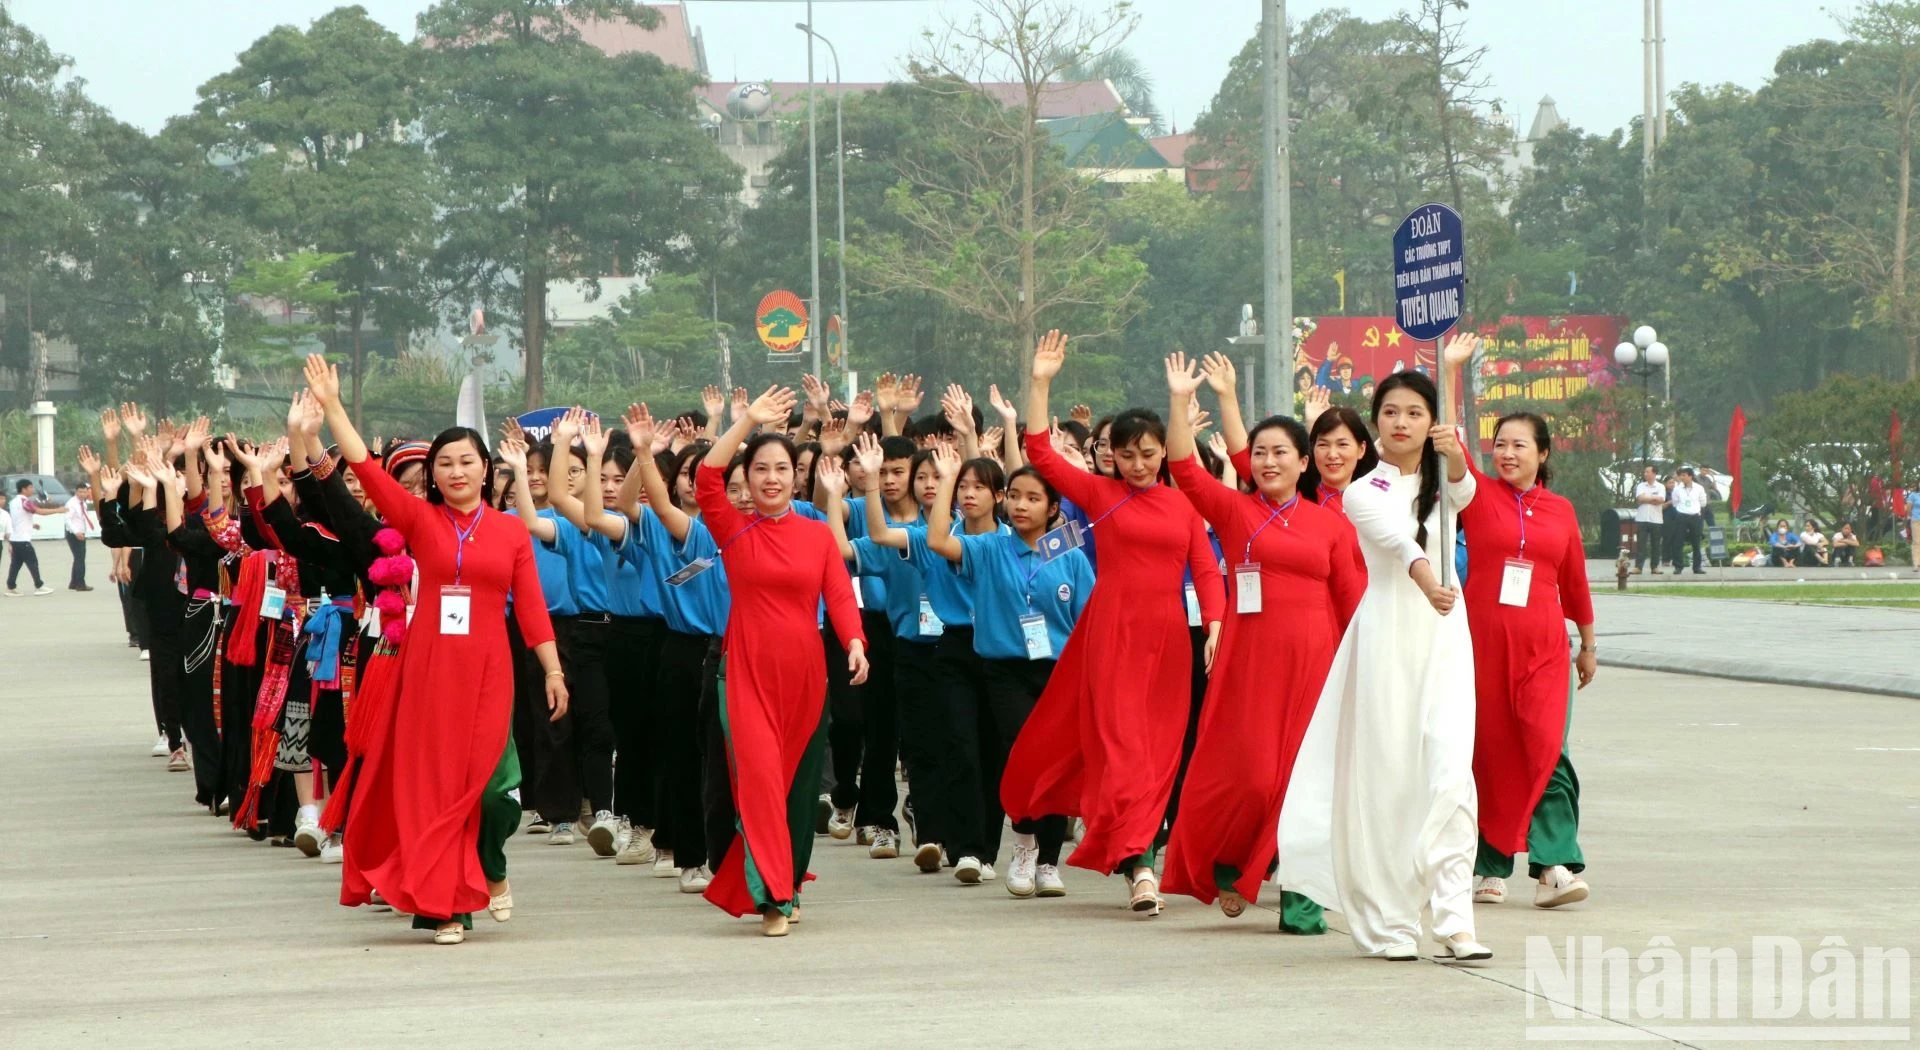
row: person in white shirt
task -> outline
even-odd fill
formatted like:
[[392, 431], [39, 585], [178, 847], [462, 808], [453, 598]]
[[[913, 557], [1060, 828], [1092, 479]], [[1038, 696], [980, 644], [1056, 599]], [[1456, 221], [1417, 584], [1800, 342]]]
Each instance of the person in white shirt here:
[[9, 596], [20, 596], [17, 586], [18, 576], [23, 565], [29, 572], [38, 596], [52, 593], [42, 580], [33, 543], [34, 516], [63, 513], [62, 508], [42, 507], [35, 498], [33, 482], [23, 479], [16, 483], [15, 492], [8, 502], [9, 522], [8, 536], [11, 556], [5, 594]]
[[1669, 554], [1675, 573], [1683, 570], [1682, 560], [1688, 543], [1692, 545], [1693, 571], [1697, 574], [1705, 574], [1702, 549], [1704, 536], [1703, 513], [1709, 498], [1705, 489], [1695, 481], [1693, 469], [1681, 466], [1669, 496], [1669, 504], [1674, 517]]
[[1808, 519], [1804, 530], [1800, 533], [1801, 549], [1799, 564], [1803, 566], [1819, 565], [1824, 566], [1829, 565], [1828, 539], [1820, 532], [1816, 523]]
[[1661, 574], [1661, 556], [1663, 523], [1663, 509], [1668, 503], [1667, 489], [1658, 479], [1655, 468], [1650, 465], [1644, 468], [1643, 480], [1636, 485], [1634, 493], [1637, 546], [1633, 574], [1640, 575], [1651, 556], [1653, 575]]
[[65, 505], [65, 528], [66, 540], [72, 556], [72, 566], [69, 589], [83, 592], [93, 590], [85, 581], [86, 556], [88, 537], [95, 529], [95, 522], [88, 504], [92, 497], [91, 486], [83, 483]]

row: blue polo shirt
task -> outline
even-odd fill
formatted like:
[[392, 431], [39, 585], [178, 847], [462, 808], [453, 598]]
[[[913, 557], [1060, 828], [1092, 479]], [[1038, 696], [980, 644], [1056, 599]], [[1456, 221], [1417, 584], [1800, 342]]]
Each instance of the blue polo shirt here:
[[[552, 615], [571, 617], [577, 615], [580, 609], [572, 590], [567, 561], [561, 554], [543, 543], [534, 542], [534, 560], [548, 611]], [[536, 513], [543, 519], [556, 521], [558, 525], [570, 528], [553, 508], [543, 508]]]
[[919, 571], [908, 558], [906, 552], [880, 546], [869, 538], [850, 540], [855, 555], [853, 569], [863, 579], [881, 581], [884, 585], [886, 599], [883, 606], [895, 637], [901, 640], [932, 643], [936, 638], [922, 638], [919, 633], [919, 597], [922, 592], [922, 583]]
[[1083, 552], [1091, 567], [1097, 568], [1096, 548], [1097, 544], [1096, 531], [1091, 526], [1091, 519], [1082, 508], [1070, 500], [1063, 497], [1060, 502], [1060, 514], [1065, 519], [1078, 524], [1083, 538]]
[[[856, 574], [854, 582], [865, 608], [871, 610], [880, 610], [887, 608], [888, 590], [884, 578], [877, 576], [863, 578]], [[856, 541], [867, 537], [865, 510], [866, 497], [854, 497], [845, 501], [850, 512], [846, 524], [846, 531], [850, 541]]]
[[973, 625], [973, 604], [970, 584], [962, 580], [954, 564], [931, 550], [927, 543], [928, 529], [923, 523], [906, 526], [909, 539], [908, 555], [921, 575], [923, 588], [936, 616], [946, 625], [969, 626]]
[[974, 649], [985, 659], [1029, 659], [1021, 617], [1037, 612], [1045, 618], [1053, 659], [1059, 658], [1095, 583], [1092, 566], [1079, 549], [1048, 562], [1003, 524], [997, 533], [960, 536], [963, 554], [958, 575], [971, 583], [975, 609]]
[[[669, 628], [680, 633], [717, 635], [723, 632], [727, 607], [725, 573], [719, 564], [678, 587], [667, 586], [664, 581], [700, 554], [682, 558], [676, 549], [676, 543], [657, 514], [643, 504], [639, 522], [631, 524], [623, 541], [615, 548], [621, 560], [655, 593], [658, 607]], [[697, 546], [696, 534], [706, 536], [707, 556], [712, 556], [713, 543], [703, 524], [695, 517], [688, 535], [689, 546]]]
[[[603, 560], [610, 566], [610, 613], [624, 617], [659, 618], [663, 616], [663, 579], [621, 555], [619, 548], [631, 544], [635, 537], [636, 528], [630, 521], [622, 541], [618, 545], [597, 532], [590, 536], [602, 553]], [[625, 517], [618, 511], [602, 510], [605, 515]]]
[[[675, 545], [662, 525], [657, 534], [670, 545], [671, 560], [662, 564], [672, 564], [672, 572], [699, 558], [711, 558], [714, 566], [677, 588], [665, 588], [678, 601], [692, 633], [720, 636], [724, 634], [730, 611], [730, 595], [726, 570], [717, 545], [703, 518], [695, 517], [691, 523], [685, 540]], [[653, 523], [660, 525], [656, 516]], [[650, 542], [654, 534], [649, 533]]]
[[556, 518], [556, 536], [549, 548], [565, 559], [572, 592], [582, 614], [611, 612], [611, 603], [608, 566], [602, 556], [602, 549], [564, 518]]

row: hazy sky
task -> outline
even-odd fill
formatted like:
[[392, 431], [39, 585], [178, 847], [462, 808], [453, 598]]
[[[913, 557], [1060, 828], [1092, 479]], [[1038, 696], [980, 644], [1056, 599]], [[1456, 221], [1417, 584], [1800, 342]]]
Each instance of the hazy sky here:
[[[72, 57], [92, 96], [122, 118], [153, 131], [194, 104], [198, 85], [230, 67], [236, 54], [278, 23], [304, 24], [339, 4], [316, 0], [0, 0], [57, 50]], [[1640, 114], [1642, 4], [1637, 0], [1473, 0], [1468, 34], [1491, 49], [1486, 67], [1496, 93], [1526, 124], [1541, 96], [1552, 94], [1567, 120], [1591, 130], [1612, 129]], [[1815, 0], [1671, 0], [1666, 11], [1668, 89], [1687, 81], [1757, 86], [1767, 77], [1782, 46], [1836, 33], [1831, 15]], [[1254, 0], [1133, 0], [1142, 22], [1130, 45], [1154, 75], [1161, 109], [1184, 129], [1212, 98], [1231, 58], [1257, 30], [1260, 5]], [[805, 80], [805, 38], [791, 26], [805, 17], [803, 3], [759, 0], [687, 0], [694, 24], [703, 31], [713, 79]], [[967, 11], [965, 0], [818, 0], [815, 19], [821, 33], [839, 46], [847, 80], [878, 80], [898, 75], [903, 56], [941, 14]], [[372, 16], [408, 38], [428, 0], [362, 0]], [[1387, 18], [1415, 0], [1351, 0], [1344, 4], [1294, 0], [1288, 11], [1295, 21], [1323, 8], [1343, 6], [1366, 18]], [[828, 63], [823, 48], [818, 58], [825, 77]]]

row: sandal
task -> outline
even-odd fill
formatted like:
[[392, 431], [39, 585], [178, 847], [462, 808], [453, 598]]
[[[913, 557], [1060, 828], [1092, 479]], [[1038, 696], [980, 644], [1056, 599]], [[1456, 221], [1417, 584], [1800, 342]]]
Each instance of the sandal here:
[[1224, 916], [1230, 919], [1237, 919], [1243, 915], [1247, 906], [1247, 900], [1235, 891], [1228, 891], [1220, 894], [1218, 903]]
[[510, 920], [513, 906], [512, 894], [510, 892], [490, 897], [488, 908], [489, 913], [496, 922], [504, 923]]
[[763, 936], [770, 937], [784, 937], [788, 935], [790, 923], [789, 918], [776, 909], [769, 909], [761, 915]]
[[1131, 882], [1132, 893], [1130, 899], [1129, 906], [1132, 911], [1157, 916], [1163, 903], [1157, 892], [1157, 878], [1150, 869], [1144, 869], [1134, 875]]
[[459, 922], [453, 922], [441, 926], [434, 932], [434, 943], [438, 945], [454, 945], [462, 943], [464, 939], [464, 928]]

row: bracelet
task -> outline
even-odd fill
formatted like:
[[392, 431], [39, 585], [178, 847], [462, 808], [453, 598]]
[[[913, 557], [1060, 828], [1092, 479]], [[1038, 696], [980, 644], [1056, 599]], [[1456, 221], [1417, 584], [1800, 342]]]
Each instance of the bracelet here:
[[1597, 645], [1582, 645], [1579, 650], [1581, 653], [1597, 653]]
[[564, 671], [554, 671], [546, 672], [546, 678], [564, 677]]

